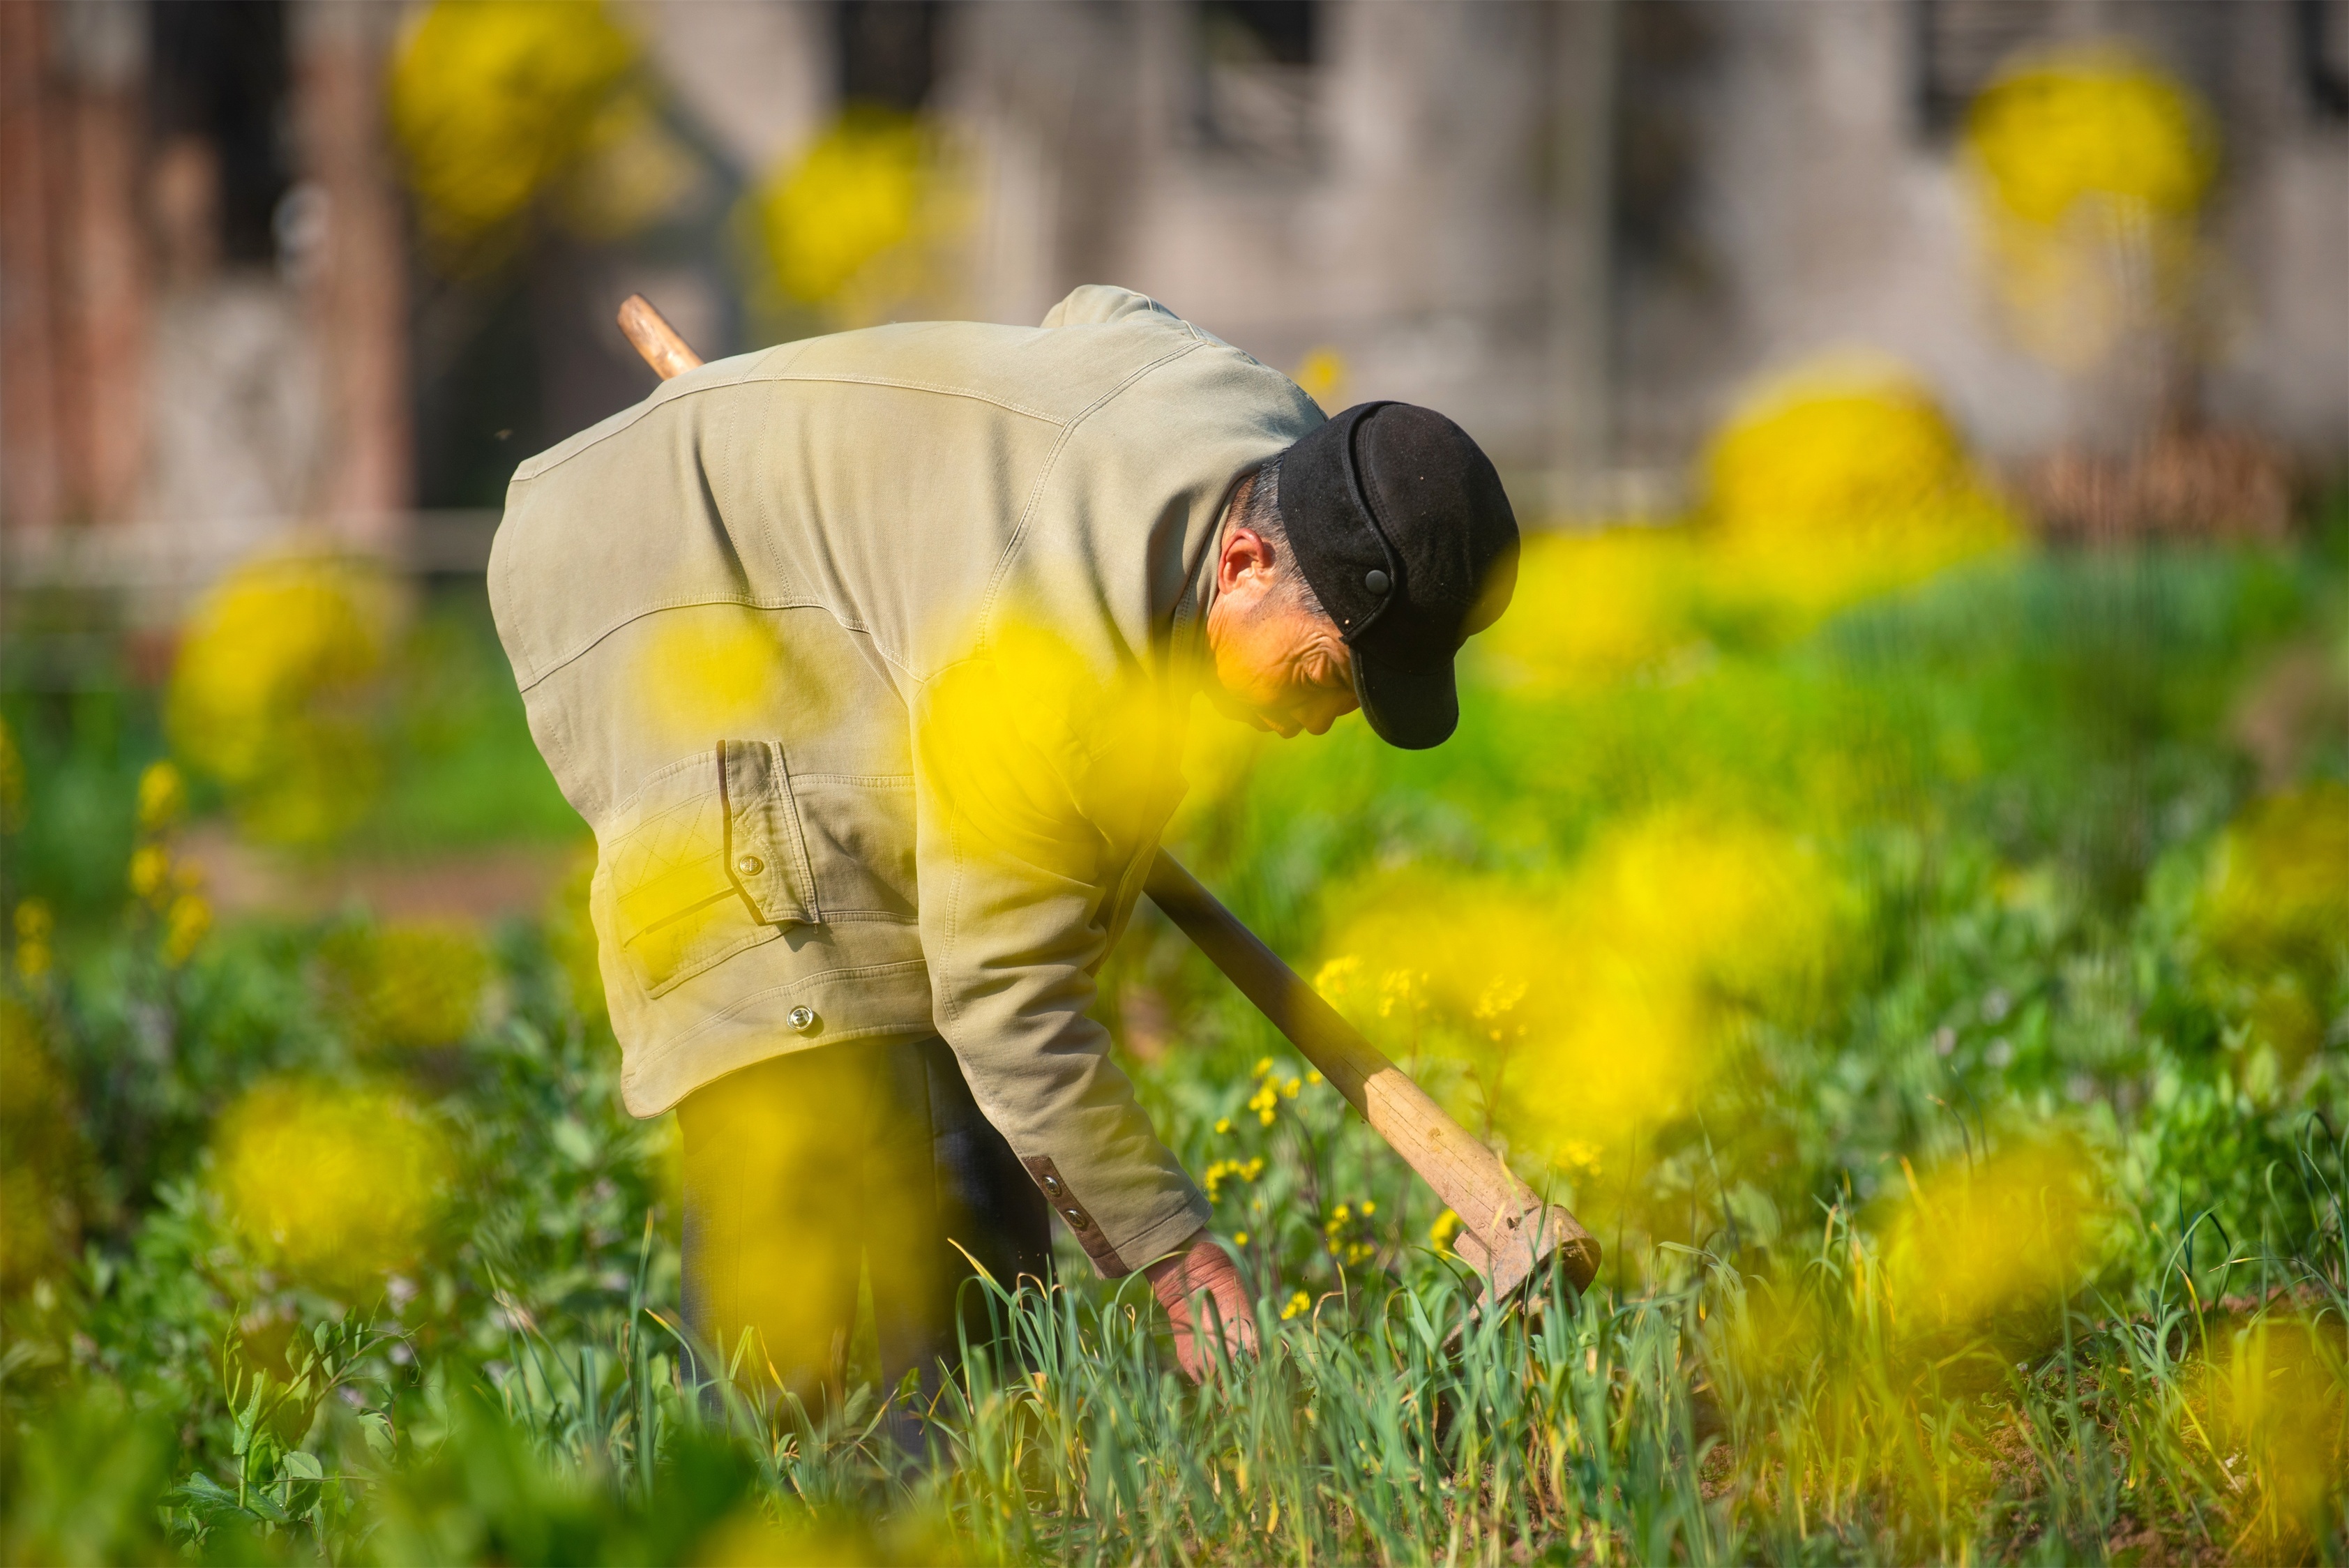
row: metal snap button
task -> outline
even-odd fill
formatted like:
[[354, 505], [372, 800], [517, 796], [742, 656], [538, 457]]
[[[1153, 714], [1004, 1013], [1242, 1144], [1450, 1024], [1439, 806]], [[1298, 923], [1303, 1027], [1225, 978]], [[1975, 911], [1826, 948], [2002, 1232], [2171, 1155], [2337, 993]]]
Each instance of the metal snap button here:
[[811, 1033], [820, 1022], [815, 1010], [802, 1004], [792, 1009], [788, 1016], [789, 1023], [794, 1030], [803, 1033]]
[[1374, 568], [1367, 573], [1364, 578], [1365, 587], [1372, 593], [1382, 595], [1388, 592], [1392, 581], [1384, 570]]
[[750, 877], [758, 875], [763, 868], [763, 862], [757, 856], [746, 855], [739, 858], [735, 867], [741, 876]]
[[1072, 1206], [1063, 1209], [1061, 1212], [1072, 1227], [1082, 1228], [1086, 1222], [1084, 1213], [1081, 1209]]
[[1049, 1196], [1056, 1199], [1060, 1197], [1064, 1189], [1062, 1184], [1057, 1177], [1048, 1174], [1042, 1178], [1041, 1184]]

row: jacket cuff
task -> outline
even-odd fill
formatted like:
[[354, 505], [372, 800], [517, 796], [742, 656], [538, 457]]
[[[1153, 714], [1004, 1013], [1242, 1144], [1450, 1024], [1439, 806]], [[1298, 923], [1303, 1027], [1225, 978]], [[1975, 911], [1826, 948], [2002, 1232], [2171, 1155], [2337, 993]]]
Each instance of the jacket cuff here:
[[1030, 1156], [1021, 1162], [1046, 1198], [1055, 1214], [1066, 1225], [1104, 1278], [1119, 1278], [1172, 1251], [1211, 1220], [1212, 1214], [1203, 1197], [1195, 1192], [1186, 1195], [1179, 1209], [1114, 1241], [1102, 1228], [1088, 1207], [1072, 1191], [1050, 1158]]

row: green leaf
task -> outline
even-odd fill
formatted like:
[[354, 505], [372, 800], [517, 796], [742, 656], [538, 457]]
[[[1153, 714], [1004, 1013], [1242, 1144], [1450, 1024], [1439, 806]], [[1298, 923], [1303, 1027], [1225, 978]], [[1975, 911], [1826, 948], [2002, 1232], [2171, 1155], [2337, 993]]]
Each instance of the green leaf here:
[[316, 1481], [324, 1480], [324, 1471], [316, 1457], [305, 1451], [297, 1449], [286, 1453], [281, 1461], [284, 1470], [289, 1475], [300, 1480]]

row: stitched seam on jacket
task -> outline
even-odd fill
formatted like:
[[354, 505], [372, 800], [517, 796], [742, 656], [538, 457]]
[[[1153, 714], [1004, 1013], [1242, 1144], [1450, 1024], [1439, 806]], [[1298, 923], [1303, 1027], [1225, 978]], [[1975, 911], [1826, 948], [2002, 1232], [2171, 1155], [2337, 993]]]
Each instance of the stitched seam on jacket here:
[[[728, 379], [661, 395], [657, 390], [626, 422], [554, 461], [533, 468], [538, 458], [528, 459], [518, 468], [512, 482], [526, 483], [550, 473], [626, 431], [659, 410], [705, 393], [737, 389], [747, 385], [782, 382], [851, 384], [895, 389], [979, 401], [1050, 424], [1069, 422], [1061, 417], [977, 389], [898, 378], [825, 372], [796, 372], [785, 369], [767, 374], [753, 367]], [[1091, 408], [1071, 418], [1081, 419]]]
[[789, 381], [863, 385], [917, 391], [984, 402], [1026, 417], [1056, 425], [1066, 422], [1064, 416], [1057, 416], [977, 389], [891, 377], [827, 372], [798, 372], [783, 371], [770, 375], [753, 375], [745, 378], [745, 384], [753, 381], [763, 383]]
[[711, 1014], [688, 1030], [648, 1050], [644, 1059], [647, 1065], [666, 1058], [758, 1002], [806, 989], [818, 983], [876, 976], [924, 967], [926, 961], [916, 959], [877, 964], [826, 970], [760, 990]]
[[[631, 419], [561, 457], [539, 465], [545, 453], [528, 458], [517, 467], [511, 483], [529, 483], [627, 431], [657, 410], [704, 393], [733, 389], [753, 379], [762, 379], [754, 365], [727, 379], [680, 389], [667, 382], [636, 408]], [[790, 350], [785, 365], [797, 358], [806, 345], [803, 341], [776, 346], [760, 357], [760, 363]]]
[[1041, 466], [1038, 478], [1013, 533], [993, 571], [980, 606], [978, 620], [982, 647], [991, 636], [991, 621], [1000, 587], [1026, 540], [1030, 526], [1061, 457], [1074, 435], [1088, 419], [1158, 369], [1206, 345], [1202, 337], [1195, 340], [1141, 367], [1069, 421]]
[[647, 604], [613, 622], [553, 659], [543, 669], [536, 670], [518, 688], [525, 692], [587, 653], [619, 630], [646, 617], [673, 609], [730, 606], [764, 611], [811, 608], [823, 610], [845, 629], [871, 639], [871, 633], [860, 625], [852, 624], [822, 600], [800, 597], [765, 598], [739, 594], [720, 597], [686, 596]]

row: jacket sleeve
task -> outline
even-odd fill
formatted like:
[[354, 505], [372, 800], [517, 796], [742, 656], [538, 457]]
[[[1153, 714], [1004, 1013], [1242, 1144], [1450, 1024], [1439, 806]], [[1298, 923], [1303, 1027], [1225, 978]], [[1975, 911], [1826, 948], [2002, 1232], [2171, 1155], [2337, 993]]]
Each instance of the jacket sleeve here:
[[1108, 1032], [1087, 1013], [1096, 996], [1095, 974], [1116, 934], [1121, 883], [1157, 835], [1146, 804], [1137, 815], [1089, 809], [1088, 796], [1103, 788], [1129, 803], [1147, 803], [1154, 784], [1145, 777], [1119, 777], [1121, 746], [1071, 729], [1053, 680], [1010, 659], [975, 656], [925, 681], [916, 699], [916, 844], [920, 926], [938, 1027], [958, 1057], [975, 1097], [1104, 1276], [1121, 1276], [1174, 1251], [1212, 1217], [1209, 1206], [1173, 1154], [1159, 1141], [1127, 1078], [1110, 1058]]

